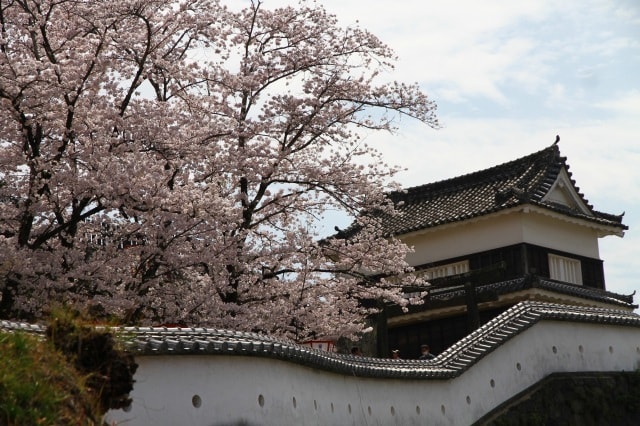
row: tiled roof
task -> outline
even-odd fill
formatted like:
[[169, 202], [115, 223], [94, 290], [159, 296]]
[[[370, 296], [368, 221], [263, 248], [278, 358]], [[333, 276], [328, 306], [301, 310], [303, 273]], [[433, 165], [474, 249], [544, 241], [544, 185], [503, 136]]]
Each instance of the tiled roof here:
[[554, 144], [540, 151], [518, 159], [480, 171], [444, 180], [391, 193], [390, 198], [397, 207], [398, 214], [392, 217], [384, 217], [383, 225], [386, 235], [400, 235], [423, 229], [465, 220], [527, 204], [532, 205], [601, 225], [626, 230], [627, 226], [622, 223], [622, 216], [597, 212], [575, 185], [575, 181], [571, 180], [574, 189], [591, 214], [556, 203], [543, 200], [564, 168], [571, 179], [571, 173], [565, 157], [561, 157], [558, 145]]
[[[410, 379], [450, 379], [459, 375], [502, 344], [542, 320], [557, 320], [631, 327], [640, 327], [640, 316], [629, 312], [611, 309], [581, 307], [528, 301], [519, 303], [455, 344], [434, 359], [429, 361], [413, 360], [396, 360], [337, 354], [314, 349], [285, 340], [275, 339], [258, 334], [201, 328], [128, 327], [116, 329], [130, 352], [136, 356], [171, 355], [210, 355], [251, 356], [283, 360], [337, 373], [363, 377]], [[38, 334], [44, 334], [44, 327], [29, 324], [0, 321], [0, 330], [12, 332], [20, 331]]]
[[[598, 289], [558, 281], [531, 275], [515, 279], [476, 286], [476, 294], [480, 295], [491, 292], [499, 295], [512, 293], [523, 290], [534, 288], [551, 291], [560, 294], [577, 297], [584, 299], [627, 308], [638, 308], [633, 302], [633, 294], [629, 295], [624, 295]], [[465, 290], [463, 285], [450, 287], [432, 287], [429, 291], [429, 298], [435, 300], [444, 301], [465, 296]]]

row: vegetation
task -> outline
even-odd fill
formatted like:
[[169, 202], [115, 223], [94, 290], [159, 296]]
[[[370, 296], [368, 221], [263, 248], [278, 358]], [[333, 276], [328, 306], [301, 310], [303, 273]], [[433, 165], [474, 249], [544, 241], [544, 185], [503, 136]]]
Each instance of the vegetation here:
[[107, 410], [122, 408], [130, 403], [129, 394], [133, 387], [133, 376], [137, 366], [130, 355], [118, 349], [109, 330], [101, 330], [86, 324], [78, 315], [66, 312], [53, 319], [46, 332], [46, 340], [42, 336], [18, 332], [0, 332], [0, 425], [98, 425]]
[[[118, 317], [126, 324], [183, 324], [254, 331], [303, 339], [314, 333], [347, 335], [365, 329], [364, 318], [378, 310], [376, 302], [363, 306], [362, 300], [407, 304], [396, 281], [369, 278], [394, 276], [412, 271], [404, 259], [409, 247], [385, 234], [375, 219], [362, 213], [394, 210], [385, 197], [399, 168], [389, 165], [361, 137], [377, 131], [394, 131], [401, 116], [438, 128], [434, 103], [415, 84], [391, 81], [396, 54], [379, 39], [359, 26], [344, 27], [317, 2], [301, 2], [298, 6], [267, 10], [260, 0], [228, 3], [217, 0], [115, 1], [33, 0], [3, 2], [0, 8], [0, 178], [5, 182], [0, 189], [0, 317], [31, 320], [46, 317], [51, 303], [73, 304]], [[326, 216], [338, 210], [358, 219], [358, 236], [347, 240], [329, 239], [320, 231]]]
[[16, 425], [86, 425], [97, 424], [100, 416], [95, 397], [86, 385], [85, 377], [75, 369], [65, 356], [55, 349], [50, 343], [35, 336], [22, 333], [4, 333], [0, 334], [0, 405], [0, 424], [9, 426]]
[[47, 329], [46, 334], [47, 338], [59, 352], [63, 353], [76, 370], [86, 378], [85, 384], [96, 400], [97, 407], [102, 414], [111, 409], [118, 409], [123, 408], [130, 404], [129, 392], [133, 389], [133, 375], [138, 367], [132, 356], [117, 347], [117, 343], [108, 328], [92, 326], [77, 312], [62, 311], [62, 313], [56, 314]]

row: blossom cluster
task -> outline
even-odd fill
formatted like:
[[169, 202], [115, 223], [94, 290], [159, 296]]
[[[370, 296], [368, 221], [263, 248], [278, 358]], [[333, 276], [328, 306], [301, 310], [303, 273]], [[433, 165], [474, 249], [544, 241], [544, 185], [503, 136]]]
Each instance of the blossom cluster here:
[[[169, 323], [249, 330], [302, 339], [315, 334], [352, 334], [363, 330], [363, 319], [385, 303], [406, 304], [398, 280], [382, 279], [411, 271], [404, 259], [409, 248], [384, 233], [369, 212], [379, 208], [394, 212], [384, 196], [397, 169], [384, 163], [379, 154], [360, 139], [360, 131], [394, 130], [394, 119], [403, 114], [437, 128], [435, 105], [416, 85], [380, 81], [380, 70], [393, 67], [394, 52], [371, 33], [357, 27], [340, 28], [335, 17], [317, 5], [266, 10], [259, 1], [233, 12], [215, 0], [86, 0], [33, 0], [3, 4], [0, 15], [0, 316], [38, 318], [57, 303], [78, 304], [97, 316], [114, 317], [131, 324]], [[346, 213], [356, 220], [358, 231], [349, 238], [319, 238], [318, 225], [332, 209]]]

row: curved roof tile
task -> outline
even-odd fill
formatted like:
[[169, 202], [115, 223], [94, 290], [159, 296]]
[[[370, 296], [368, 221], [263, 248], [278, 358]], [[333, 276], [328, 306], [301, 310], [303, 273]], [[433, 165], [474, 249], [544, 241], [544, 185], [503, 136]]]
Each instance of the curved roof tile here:
[[[521, 158], [480, 171], [391, 193], [389, 197], [396, 206], [398, 214], [391, 217], [384, 216], [383, 225], [386, 235], [399, 235], [449, 223], [465, 220], [527, 204], [534, 205], [551, 211], [578, 218], [605, 226], [609, 226], [623, 230], [628, 229], [622, 222], [622, 215], [615, 215], [596, 211], [580, 191], [573, 180], [565, 157], [561, 156], [558, 145], [554, 144], [549, 147]], [[564, 168], [576, 193], [590, 214], [544, 199]]]
[[[341, 374], [378, 378], [425, 379], [450, 379], [458, 376], [509, 339], [521, 333], [538, 322], [545, 320], [561, 320], [622, 326], [640, 327], [640, 316], [630, 312], [611, 309], [573, 306], [526, 301], [516, 305], [459, 341], [432, 360], [397, 360], [337, 354], [314, 349], [285, 340], [276, 339], [258, 334], [203, 328], [131, 327], [114, 329], [134, 356], [169, 355], [173, 356], [204, 355], [252, 356], [283, 360]], [[45, 327], [37, 325], [0, 321], [0, 330], [11, 332], [19, 331], [37, 334], [44, 334]]]
[[[633, 303], [633, 294], [629, 295], [625, 295], [611, 292], [604, 290], [554, 280], [533, 275], [530, 275], [510, 280], [480, 285], [476, 287], [477, 294], [481, 294], [490, 292], [494, 292], [499, 295], [506, 294], [528, 289], [535, 288], [552, 291], [561, 294], [578, 297], [599, 302], [611, 304], [626, 308], [636, 308], [639, 306]], [[434, 300], [446, 300], [458, 297], [465, 297], [466, 291], [463, 285], [458, 286], [436, 287], [432, 287], [429, 291], [429, 297]]]

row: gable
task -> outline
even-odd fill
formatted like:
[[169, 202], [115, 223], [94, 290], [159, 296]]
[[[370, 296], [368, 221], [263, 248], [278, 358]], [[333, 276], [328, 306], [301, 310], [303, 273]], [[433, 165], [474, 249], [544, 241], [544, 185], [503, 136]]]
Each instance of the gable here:
[[549, 192], [541, 199], [541, 203], [559, 204], [571, 210], [578, 211], [582, 214], [587, 216], [594, 217], [588, 205], [585, 204], [579, 193], [577, 193], [566, 169], [563, 167], [559, 173]]

